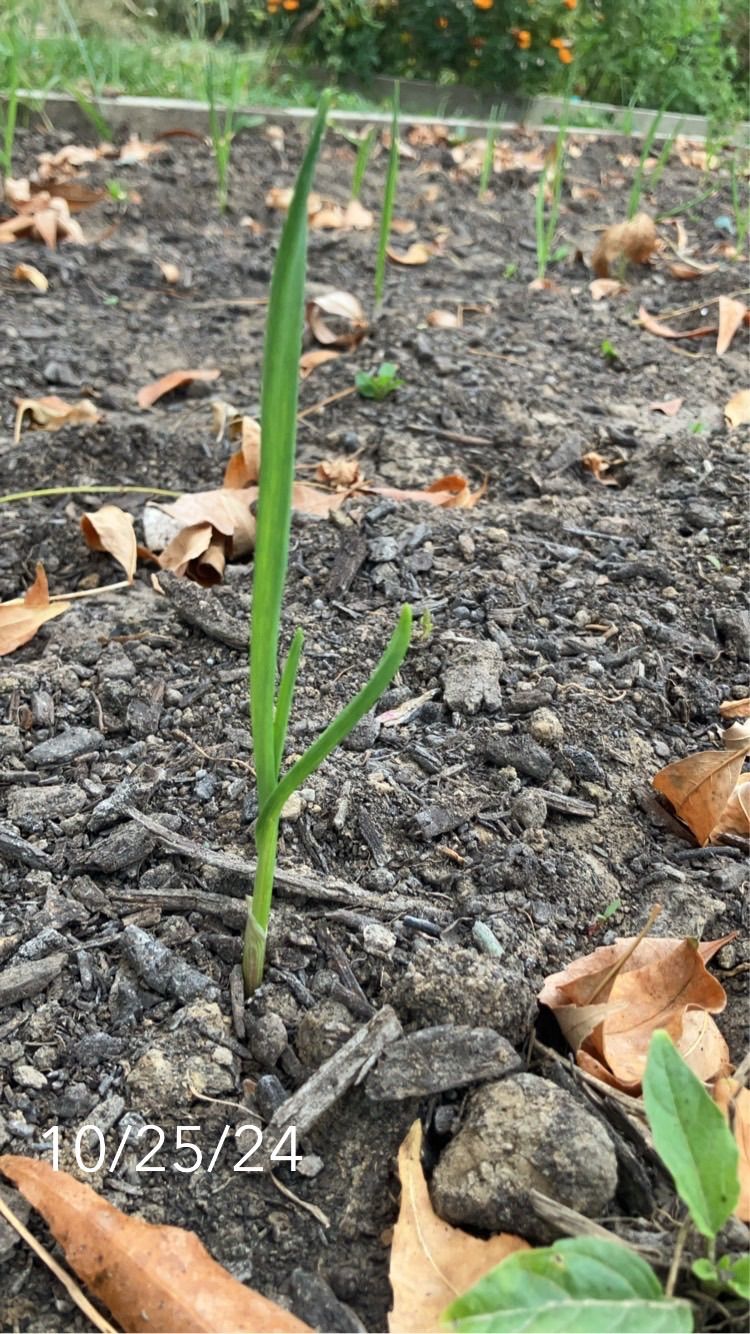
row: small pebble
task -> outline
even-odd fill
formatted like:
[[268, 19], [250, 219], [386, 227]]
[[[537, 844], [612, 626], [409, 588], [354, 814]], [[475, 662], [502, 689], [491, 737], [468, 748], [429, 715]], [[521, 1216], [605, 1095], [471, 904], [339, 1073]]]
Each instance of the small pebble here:
[[529, 720], [529, 730], [534, 739], [542, 744], [554, 746], [559, 744], [562, 740], [564, 735], [564, 728], [557, 714], [552, 710], [546, 707], [540, 707], [533, 712]]

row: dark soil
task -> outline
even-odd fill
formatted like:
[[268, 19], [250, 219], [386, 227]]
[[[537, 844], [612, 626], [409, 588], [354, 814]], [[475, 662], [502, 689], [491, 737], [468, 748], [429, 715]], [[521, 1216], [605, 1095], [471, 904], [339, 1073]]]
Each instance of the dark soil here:
[[[672, 345], [638, 328], [639, 304], [658, 314], [702, 302], [681, 324], [713, 323], [716, 297], [743, 283], [731, 260], [693, 283], [672, 280], [662, 257], [628, 274], [629, 294], [594, 305], [576, 248], [589, 252], [601, 225], [624, 218], [632, 168], [619, 165], [622, 142], [581, 139], [568, 171], [561, 227], [571, 255], [555, 272], [559, 291], [529, 293], [535, 272], [532, 177], [517, 169], [495, 177], [494, 197], [478, 204], [475, 183], [455, 174], [447, 147], [421, 148], [402, 164], [397, 213], [444, 248], [423, 267], [389, 268], [384, 314], [355, 353], [316, 370], [300, 391], [303, 409], [353, 384], [353, 371], [395, 361], [405, 386], [381, 404], [348, 395], [303, 420], [299, 442], [300, 476], [324, 458], [359, 451], [364, 475], [384, 484], [415, 488], [460, 470], [488, 495], [466, 511], [357, 498], [331, 521], [295, 517], [284, 629], [305, 628], [305, 657], [287, 750], [295, 751], [331, 717], [374, 665], [404, 599], [432, 619], [376, 713], [419, 700], [401, 725], [370, 718], [309, 782], [284, 828], [279, 867], [306, 874], [310, 892], [278, 885], [265, 986], [233, 1020], [228, 980], [239, 959], [242, 876], [179, 854], [125, 816], [129, 805], [212, 849], [252, 856], [253, 783], [242, 638], [249, 605], [250, 564], [230, 565], [223, 586], [209, 592], [165, 580], [161, 597], [144, 567], [131, 590], [82, 600], [2, 664], [0, 958], [6, 971], [26, 961], [40, 989], [0, 1010], [0, 1147], [4, 1153], [49, 1153], [48, 1127], [61, 1126], [61, 1165], [71, 1168], [76, 1130], [97, 1123], [113, 1149], [127, 1125], [160, 1124], [173, 1150], [177, 1125], [190, 1125], [208, 1156], [225, 1125], [293, 1090], [382, 1004], [392, 1003], [409, 1033], [436, 1024], [493, 1028], [527, 1054], [529, 1001], [546, 976], [597, 945], [638, 932], [654, 902], [663, 905], [655, 934], [714, 938], [742, 928], [745, 863], [738, 847], [697, 848], [649, 797], [649, 778], [669, 761], [716, 744], [719, 701], [747, 694], [748, 621], [739, 568], [746, 549], [741, 496], [749, 432], [725, 429], [722, 405], [747, 379], [741, 339], [719, 360], [710, 340]], [[256, 416], [265, 307], [241, 304], [266, 295], [281, 221], [264, 206], [267, 188], [292, 182], [301, 142], [287, 129], [284, 156], [262, 134], [237, 141], [232, 171], [232, 212], [217, 216], [209, 150], [182, 138], [143, 166], [95, 169], [90, 180], [120, 179], [142, 203], [104, 203], [79, 217], [91, 244], [48, 252], [28, 241], [0, 249], [5, 342], [0, 357], [0, 491], [106, 482], [195, 490], [218, 486], [230, 445], [213, 437], [208, 392]], [[359, 1328], [341, 1302], [371, 1331], [386, 1328], [389, 1234], [397, 1211], [396, 1148], [420, 1112], [436, 1154], [455, 1124], [465, 1091], [373, 1101], [361, 1088], [346, 1094], [301, 1142], [305, 1171], [277, 1175], [313, 1211], [295, 1203], [265, 1175], [234, 1175], [226, 1148], [212, 1173], [136, 1173], [136, 1151], [88, 1179], [120, 1208], [193, 1229], [231, 1272], [324, 1328]], [[80, 494], [1, 506], [0, 597], [18, 596], [43, 559], [54, 592], [116, 580], [113, 562], [86, 550], [77, 520], [100, 502]], [[87, 1323], [22, 1243], [1, 1233], [3, 1330], [84, 1330]], [[347, 288], [371, 306], [375, 233], [311, 233], [310, 289]], [[654, 213], [678, 208], [705, 261], [729, 205], [727, 188], [690, 209], [707, 180], [675, 157], [646, 206]], [[16, 397], [93, 397], [104, 413], [100, 425], [12, 436]], [[711, 966], [729, 994], [720, 1023], [735, 1063], [742, 1059], [747, 932], [723, 948]], [[143, 975], [142, 940], [137, 926], [205, 976], [194, 998], [159, 994]], [[172, 368], [219, 366], [221, 380], [139, 412], [136, 390]], [[317, 189], [345, 203], [354, 151], [332, 133], [320, 162]], [[673, 1199], [648, 1160], [645, 1226], [663, 1230]], [[427, 312], [459, 302], [487, 307], [458, 331], [428, 328]], [[51, 277], [46, 296], [11, 279], [19, 260], [35, 263]], [[579, 463], [592, 449], [614, 462], [617, 486], [602, 486]], [[61, 139], [19, 136], [17, 175]], [[383, 182], [383, 156], [368, 171], [363, 203], [377, 209]], [[638, 1214], [623, 1180], [608, 1218]], [[183, 283], [167, 289], [154, 260], [176, 261]], [[477, 922], [499, 942], [500, 961], [481, 954]], [[648, 407], [678, 395], [685, 405], [671, 418]], [[54, 737], [62, 749], [50, 764], [33, 748]], [[123, 495], [117, 502], [139, 515], [145, 497]], [[532, 1057], [532, 1070], [554, 1079], [555, 1066]], [[70, 728], [91, 729], [71, 756]], [[564, 1050], [549, 1018], [539, 1035]], [[570, 196], [582, 183], [596, 186], [597, 199]], [[259, 235], [240, 223], [246, 213], [265, 225]]]

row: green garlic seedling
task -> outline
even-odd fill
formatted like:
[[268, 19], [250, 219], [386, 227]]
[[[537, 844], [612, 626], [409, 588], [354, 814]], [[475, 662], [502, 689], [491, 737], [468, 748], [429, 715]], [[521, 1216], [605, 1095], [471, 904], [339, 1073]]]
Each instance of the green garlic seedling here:
[[250, 708], [258, 802], [255, 836], [257, 859], [253, 895], [249, 901], [243, 953], [243, 975], [248, 993], [259, 986], [263, 975], [281, 812], [285, 803], [375, 704], [402, 664], [411, 638], [412, 614], [409, 606], [403, 606], [395, 631], [369, 680], [282, 777], [281, 770], [286, 735], [303, 643], [302, 630], [296, 629], [278, 681], [280, 619], [288, 558], [295, 457], [300, 346], [302, 341], [307, 242], [307, 200], [326, 123], [331, 94], [323, 94], [282, 233], [272, 278], [263, 359], [261, 423], [262, 440], [250, 634]]
[[491, 109], [478, 187], [478, 197], [480, 201], [487, 191], [494, 167], [494, 151], [498, 125], [504, 113], [504, 107], [501, 111], [496, 104]]
[[[553, 163], [545, 167], [538, 181], [535, 205], [535, 222], [537, 265], [537, 280], [542, 283], [545, 278], [549, 263], [559, 257], [558, 252], [551, 253], [558, 225], [564, 176], [569, 106], [566, 101], [555, 143]], [[548, 210], [545, 207], [545, 193], [548, 180], [551, 188], [551, 197]]]
[[220, 109], [217, 96], [213, 61], [210, 57], [206, 64], [206, 91], [209, 108], [209, 134], [213, 151], [217, 178], [217, 201], [220, 212], [225, 212], [228, 204], [229, 169], [234, 138], [241, 129], [252, 128], [262, 123], [262, 118], [244, 116], [236, 118], [237, 109], [240, 104], [243, 92], [242, 70], [239, 61], [235, 62], [232, 72], [228, 102]]
[[351, 186], [351, 196], [352, 200], [358, 200], [375, 140], [377, 130], [372, 125], [358, 142], [357, 151]]
[[372, 373], [360, 371], [355, 374], [355, 384], [358, 392], [361, 396], [381, 401], [405, 383], [402, 379], [398, 378], [398, 367], [393, 363], [381, 363], [379, 371]]
[[391, 139], [385, 191], [381, 216], [375, 276], [375, 314], [379, 313], [382, 303], [385, 283], [386, 255], [393, 217], [395, 203], [399, 165], [399, 91], [396, 83], [393, 101], [391, 128]]

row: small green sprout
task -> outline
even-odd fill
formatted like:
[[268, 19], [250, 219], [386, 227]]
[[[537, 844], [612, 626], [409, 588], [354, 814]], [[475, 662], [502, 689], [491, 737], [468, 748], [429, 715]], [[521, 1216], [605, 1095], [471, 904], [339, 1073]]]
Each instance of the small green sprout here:
[[603, 358], [611, 365], [619, 362], [620, 358], [618, 352], [609, 339], [604, 339], [601, 344], [600, 351]]
[[690, 429], [693, 434], [699, 434], [703, 432], [704, 428], [704, 424], [702, 421], [698, 420], [693, 423], [692, 424]]
[[425, 607], [420, 618], [420, 631], [422, 639], [425, 641], [431, 636], [434, 628], [434, 622], [429, 608]]
[[206, 64], [206, 93], [209, 106], [209, 132], [215, 165], [217, 181], [217, 201], [220, 212], [225, 212], [228, 206], [229, 170], [234, 139], [240, 130], [254, 127], [262, 123], [262, 117], [236, 116], [244, 91], [244, 84], [239, 59], [233, 66], [228, 100], [222, 109], [219, 105], [216, 90], [214, 61], [210, 57]]
[[[560, 255], [559, 249], [552, 253], [558, 225], [565, 168], [565, 159], [569, 105], [566, 101], [555, 144], [552, 161], [545, 166], [538, 180], [535, 204], [535, 223], [537, 266], [537, 278], [541, 283], [545, 278], [548, 266]], [[551, 195], [548, 209], [545, 200], [546, 188], [549, 183]]]
[[252, 897], [249, 901], [243, 951], [243, 976], [248, 993], [262, 982], [277, 852], [279, 825], [283, 806], [375, 704], [395, 676], [407, 652], [412, 633], [412, 608], [404, 606], [388, 645], [368, 681], [282, 776], [284, 747], [303, 644], [302, 630], [295, 630], [284, 662], [279, 673], [279, 646], [282, 604], [288, 559], [295, 461], [300, 349], [302, 338], [307, 249], [307, 201], [326, 124], [330, 93], [322, 96], [282, 233], [272, 276], [263, 359], [261, 406], [261, 455], [250, 633], [250, 710], [258, 804], [255, 832], [257, 859]]
[[359, 199], [364, 179], [376, 136], [376, 128], [372, 125], [358, 142], [357, 151], [351, 186], [351, 197], [354, 201]]
[[108, 194], [113, 201], [117, 203], [123, 203], [127, 202], [128, 196], [128, 190], [118, 181], [113, 179], [106, 182], [105, 188]]
[[619, 911], [622, 907], [622, 902], [618, 897], [608, 903], [602, 911], [597, 916], [597, 921], [603, 923], [607, 921]]
[[494, 167], [494, 151], [498, 125], [504, 112], [504, 108], [500, 109], [494, 104], [491, 109], [478, 188], [478, 198], [481, 199], [487, 191]]
[[375, 310], [377, 315], [382, 305], [384, 291], [387, 251], [395, 203], [399, 166], [399, 91], [396, 83], [393, 101], [391, 128], [391, 139], [385, 191], [381, 216], [375, 275]]
[[510, 262], [505, 265], [503, 272], [503, 278], [507, 280], [511, 280], [518, 274], [518, 264], [515, 262]]
[[358, 393], [363, 397], [382, 401], [405, 383], [402, 379], [398, 378], [398, 368], [394, 363], [383, 362], [377, 372], [370, 372], [358, 371], [355, 376], [355, 383]]

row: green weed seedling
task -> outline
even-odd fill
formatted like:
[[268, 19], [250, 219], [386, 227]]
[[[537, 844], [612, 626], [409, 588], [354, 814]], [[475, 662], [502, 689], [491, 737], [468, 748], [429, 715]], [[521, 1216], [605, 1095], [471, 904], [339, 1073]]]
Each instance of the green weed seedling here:
[[220, 212], [225, 212], [228, 206], [229, 172], [234, 138], [240, 130], [255, 127], [262, 123], [262, 117], [236, 116], [244, 94], [244, 82], [240, 62], [236, 61], [232, 71], [228, 97], [224, 105], [220, 105], [216, 85], [214, 61], [211, 56], [206, 63], [206, 93], [209, 109], [209, 133], [214, 159], [217, 182], [217, 201]]
[[399, 92], [397, 84], [395, 89], [392, 108], [391, 131], [391, 140], [385, 190], [381, 215], [375, 275], [375, 314], [379, 313], [383, 299], [385, 280], [387, 249], [392, 223], [396, 195], [399, 166]]
[[504, 108], [500, 109], [494, 104], [491, 109], [478, 188], [478, 198], [481, 199], [487, 191], [494, 167], [494, 152], [498, 125], [504, 114]]
[[126, 203], [128, 199], [128, 191], [119, 181], [113, 179], [106, 182], [105, 187], [108, 195], [115, 203], [122, 204]]
[[281, 774], [285, 742], [303, 644], [302, 630], [296, 630], [279, 673], [280, 621], [288, 559], [295, 458], [300, 349], [302, 340], [307, 243], [307, 201], [325, 128], [331, 94], [323, 94], [282, 233], [272, 277], [263, 358], [261, 409], [261, 454], [250, 632], [250, 710], [258, 805], [255, 833], [257, 860], [243, 948], [243, 973], [247, 992], [253, 991], [262, 981], [277, 851], [279, 824], [284, 804], [375, 704], [402, 664], [411, 639], [412, 608], [403, 606], [395, 631], [368, 681], [285, 773]]
[[744, 202], [742, 197], [741, 176], [736, 159], [733, 158], [731, 166], [731, 192], [733, 217], [737, 256], [743, 257], [750, 227], [750, 203], [746, 189]]
[[[537, 279], [540, 283], [545, 279], [548, 266], [560, 252], [553, 253], [553, 246], [558, 225], [562, 190], [565, 168], [565, 152], [567, 139], [568, 107], [566, 103], [555, 142], [554, 162], [543, 170], [539, 178], [535, 203], [535, 224], [537, 267]], [[545, 201], [546, 187], [549, 181], [551, 185], [551, 197], [548, 210]]]
[[355, 376], [355, 383], [358, 393], [363, 397], [381, 401], [405, 383], [402, 379], [398, 378], [398, 368], [394, 363], [384, 362], [377, 372], [357, 372]]
[[358, 142], [356, 158], [353, 172], [351, 188], [351, 200], [358, 200], [360, 196], [363, 182], [376, 137], [376, 128], [372, 125]]
[[[627, 1334], [691, 1334], [694, 1327], [692, 1306], [686, 1299], [673, 1297], [686, 1230], [684, 1224], [665, 1288], [652, 1268], [636, 1251], [618, 1241], [593, 1236], [560, 1240], [550, 1247], [515, 1252], [449, 1306], [441, 1318], [447, 1328], [469, 1334], [593, 1334], [614, 1330]], [[644, 1104], [656, 1150], [673, 1177], [677, 1192], [688, 1209], [690, 1223], [709, 1241], [709, 1255], [693, 1263], [692, 1273], [711, 1291], [722, 1291], [746, 1299], [750, 1290], [750, 1263], [745, 1256], [715, 1258], [715, 1238], [730, 1216], [739, 1198], [738, 1152], [735, 1140], [719, 1108], [676, 1050], [667, 1032], [660, 1030], [651, 1039], [643, 1085]]]
[[601, 341], [600, 350], [600, 354], [611, 367], [620, 362], [620, 358], [616, 349], [609, 339], [605, 339]]

